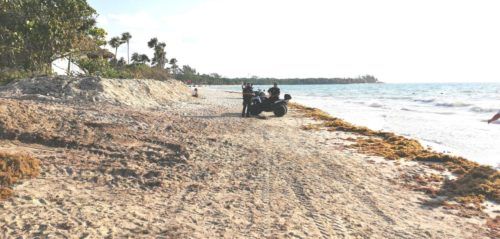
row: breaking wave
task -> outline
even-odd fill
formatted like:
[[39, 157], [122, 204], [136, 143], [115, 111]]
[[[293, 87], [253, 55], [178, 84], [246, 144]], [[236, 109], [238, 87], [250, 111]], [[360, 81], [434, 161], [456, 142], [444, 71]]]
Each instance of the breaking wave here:
[[472, 107], [471, 106], [470, 111], [478, 113], [489, 113], [498, 112], [500, 109], [489, 108], [485, 108], [479, 107], [475, 106], [477, 107]]
[[438, 103], [434, 104], [437, 106], [444, 107], [467, 107], [473, 105], [471, 104], [460, 102], [454, 102], [452, 103]]
[[430, 103], [434, 102], [436, 100], [434, 99], [414, 99], [415, 102]]

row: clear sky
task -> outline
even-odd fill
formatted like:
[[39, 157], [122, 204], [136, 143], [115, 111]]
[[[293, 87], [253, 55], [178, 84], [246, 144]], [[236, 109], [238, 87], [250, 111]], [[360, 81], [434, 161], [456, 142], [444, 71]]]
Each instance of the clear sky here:
[[[225, 76], [295, 77], [346, 77], [371, 74], [386, 82], [500, 82], [500, 1], [496, 0], [290, 0], [88, 0], [99, 13], [98, 24], [107, 30], [110, 38], [128, 30], [132, 35], [131, 52], [152, 54], [146, 43], [153, 36], [167, 43], [167, 58], [177, 57], [180, 65], [188, 64], [203, 73], [216, 72]], [[119, 50], [119, 56], [126, 56], [126, 46]]]

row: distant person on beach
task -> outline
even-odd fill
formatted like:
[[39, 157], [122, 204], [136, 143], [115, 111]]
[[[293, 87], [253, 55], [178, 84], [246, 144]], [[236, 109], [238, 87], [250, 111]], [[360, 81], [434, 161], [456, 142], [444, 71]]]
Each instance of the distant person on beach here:
[[242, 117], [249, 117], [250, 115], [249, 111], [249, 107], [251, 103], [251, 101], [253, 94], [253, 89], [250, 83], [247, 83], [243, 90], [243, 106]]
[[277, 86], [277, 84], [278, 83], [274, 82], [274, 86], [268, 89], [268, 92], [270, 96], [269, 98], [270, 102], [274, 102], [278, 100], [280, 95], [280, 90]]
[[488, 124], [489, 124], [499, 119], [500, 119], [500, 111], [495, 115], [489, 120], [488, 119]]
[[194, 88], [192, 95], [194, 97], [198, 97], [198, 89], [196, 88]]

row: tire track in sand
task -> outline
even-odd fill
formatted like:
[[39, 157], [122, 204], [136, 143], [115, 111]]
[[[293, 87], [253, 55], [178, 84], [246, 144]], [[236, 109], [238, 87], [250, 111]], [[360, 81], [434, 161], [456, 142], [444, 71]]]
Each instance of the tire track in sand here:
[[[279, 157], [276, 162], [274, 157], [269, 157], [269, 166], [270, 172], [274, 167], [275, 179], [283, 180], [287, 188], [277, 188], [278, 191], [289, 191], [291, 195], [295, 195], [299, 206], [306, 210], [306, 219], [312, 220], [313, 224], [320, 234], [322, 238], [348, 238], [348, 232], [341, 217], [335, 214], [327, 215], [330, 213], [320, 213], [315, 207], [312, 202], [312, 199], [306, 194], [305, 190], [306, 184], [298, 177], [303, 177], [307, 175], [305, 172], [298, 172], [290, 169], [297, 168], [297, 165], [292, 165], [289, 159]], [[273, 150], [272, 155], [290, 155], [285, 152], [293, 149], [283, 149], [286, 151], [280, 152]], [[272, 142], [266, 134], [264, 138], [269, 141], [267, 144], [268, 146]], [[274, 149], [279, 149], [279, 147], [275, 147]], [[280, 164], [276, 164], [277, 161]], [[287, 162], [284, 165], [283, 162]]]

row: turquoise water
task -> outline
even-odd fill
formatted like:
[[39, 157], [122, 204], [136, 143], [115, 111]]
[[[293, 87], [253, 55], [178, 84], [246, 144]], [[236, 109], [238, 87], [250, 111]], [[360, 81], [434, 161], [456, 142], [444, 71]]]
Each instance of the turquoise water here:
[[[500, 83], [458, 83], [454, 84], [363, 84], [341, 85], [280, 85], [282, 92], [292, 94], [293, 101], [306, 105], [319, 108], [333, 115], [358, 125], [366, 126], [373, 129], [393, 132], [418, 140], [425, 145], [429, 146], [438, 151], [463, 156], [471, 160], [496, 167], [500, 167], [500, 121], [490, 125], [484, 122], [500, 110]], [[241, 90], [240, 86], [215, 86], [215, 88], [230, 90]], [[254, 88], [266, 89], [271, 86], [254, 86]]]

